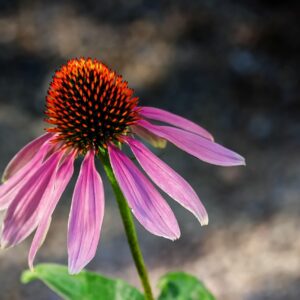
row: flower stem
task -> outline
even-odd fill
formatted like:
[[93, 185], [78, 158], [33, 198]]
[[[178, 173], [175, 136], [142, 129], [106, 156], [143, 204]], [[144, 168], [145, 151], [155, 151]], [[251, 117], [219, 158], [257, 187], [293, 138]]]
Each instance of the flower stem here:
[[154, 299], [150, 284], [147, 270], [139, 244], [134, 222], [131, 211], [127, 204], [127, 202], [118, 184], [113, 172], [107, 153], [101, 152], [100, 157], [102, 162], [104, 166], [105, 171], [114, 191], [125, 230], [127, 238], [134, 262], [138, 272], [145, 294], [145, 299], [148, 300], [154, 300]]

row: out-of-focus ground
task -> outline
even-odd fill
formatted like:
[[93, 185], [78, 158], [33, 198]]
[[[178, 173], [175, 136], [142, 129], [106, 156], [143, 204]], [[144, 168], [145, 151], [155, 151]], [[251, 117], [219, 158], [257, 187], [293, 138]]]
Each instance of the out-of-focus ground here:
[[[202, 229], [189, 212], [171, 202], [181, 226], [182, 236], [180, 240], [172, 242], [151, 235], [138, 225], [140, 240], [153, 283], [166, 271], [183, 270], [200, 277], [220, 300], [263, 300], [300, 299], [300, 154], [300, 91], [299, 87], [300, 47], [300, 7], [297, 1], [215, 1], [144, 1], [92, 1], [12, 1], [0, 1], [0, 168], [3, 169], [8, 161], [20, 147], [42, 132], [44, 126], [42, 122], [45, 94], [54, 70], [68, 59], [77, 56], [88, 56], [100, 59], [125, 77], [141, 99], [141, 104], [161, 107], [189, 118], [209, 129], [218, 141], [244, 155], [247, 160], [247, 168], [223, 168], [204, 164], [170, 145], [159, 154], [191, 183], [205, 204], [210, 216], [210, 225]], [[95, 259], [88, 265], [89, 269], [125, 279], [139, 287], [139, 282], [133, 265], [111, 190], [106, 183], [106, 212], [100, 245]], [[24, 287], [19, 281], [20, 272], [27, 267], [27, 255], [30, 243], [29, 239], [16, 248], [0, 252], [0, 300], [59, 299], [39, 282]], [[67, 221], [73, 182], [58, 207], [47, 239], [37, 258], [37, 262], [67, 262], [66, 251]]]

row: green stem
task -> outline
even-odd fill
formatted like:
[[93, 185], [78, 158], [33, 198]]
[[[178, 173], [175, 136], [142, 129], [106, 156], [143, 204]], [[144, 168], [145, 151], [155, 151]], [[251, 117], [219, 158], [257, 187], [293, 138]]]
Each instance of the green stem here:
[[134, 222], [131, 211], [127, 204], [126, 200], [118, 184], [113, 172], [107, 153], [102, 152], [100, 157], [104, 166], [105, 171], [112, 186], [116, 197], [119, 209], [121, 215], [127, 238], [132, 255], [142, 284], [144, 289], [145, 295], [145, 300], [154, 300], [153, 294], [151, 288], [147, 271], [139, 244]]

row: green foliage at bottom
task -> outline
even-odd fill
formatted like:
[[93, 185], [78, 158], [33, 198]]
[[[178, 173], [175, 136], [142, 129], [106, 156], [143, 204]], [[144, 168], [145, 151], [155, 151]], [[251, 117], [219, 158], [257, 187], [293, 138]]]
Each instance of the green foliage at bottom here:
[[[69, 275], [67, 267], [55, 264], [38, 264], [33, 272], [28, 270], [23, 272], [21, 279], [23, 283], [28, 283], [34, 280], [40, 280], [64, 299], [71, 300], [145, 300], [142, 293], [122, 280], [116, 279], [110, 279], [93, 272], [83, 271], [77, 275]], [[185, 273], [179, 272], [175, 273], [168, 273], [161, 278], [158, 285], [161, 291], [158, 300], [216, 300], [213, 296], [197, 278]]]
[[22, 283], [27, 283], [37, 279], [42, 281], [51, 289], [64, 299], [71, 300], [144, 300], [143, 295], [135, 288], [123, 281], [118, 279], [110, 279], [95, 273], [84, 271], [77, 275], [69, 275], [67, 267], [54, 264], [40, 264], [35, 267], [34, 272], [28, 271], [23, 272], [21, 279]]
[[185, 273], [179, 272], [174, 273], [169, 273], [162, 277], [159, 282], [159, 286], [161, 290], [161, 293], [158, 300], [216, 300], [213, 296], [197, 278], [191, 275]]

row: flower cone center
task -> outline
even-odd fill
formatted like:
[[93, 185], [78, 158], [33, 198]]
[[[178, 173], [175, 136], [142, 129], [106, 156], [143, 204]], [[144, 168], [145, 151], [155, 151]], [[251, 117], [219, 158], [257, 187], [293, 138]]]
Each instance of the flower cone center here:
[[67, 145], [78, 149], [82, 151], [104, 147], [108, 141], [121, 141], [121, 136], [127, 132], [129, 126], [135, 123], [138, 119], [138, 109], [137, 111], [138, 98], [133, 97], [133, 90], [129, 88], [126, 81], [123, 81], [122, 77], [111, 70], [102, 63], [96, 60], [80, 58], [71, 60], [54, 74], [53, 79], [50, 85], [46, 99], [46, 121], [53, 125], [47, 131], [57, 133], [57, 140], [63, 141]]

